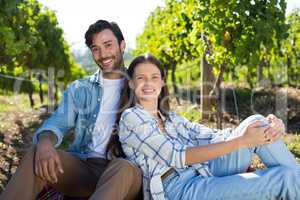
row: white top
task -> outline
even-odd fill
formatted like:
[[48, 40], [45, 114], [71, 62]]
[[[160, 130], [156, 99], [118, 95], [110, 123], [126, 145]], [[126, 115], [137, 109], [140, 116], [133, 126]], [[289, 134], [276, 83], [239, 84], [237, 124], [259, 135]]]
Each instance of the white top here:
[[89, 148], [93, 151], [87, 157], [97, 157], [106, 158], [106, 149], [115, 124], [117, 109], [118, 111], [121, 93], [124, 83], [124, 79], [105, 79], [102, 77], [103, 92], [100, 110], [98, 114], [94, 130], [93, 131], [92, 143], [89, 144]]

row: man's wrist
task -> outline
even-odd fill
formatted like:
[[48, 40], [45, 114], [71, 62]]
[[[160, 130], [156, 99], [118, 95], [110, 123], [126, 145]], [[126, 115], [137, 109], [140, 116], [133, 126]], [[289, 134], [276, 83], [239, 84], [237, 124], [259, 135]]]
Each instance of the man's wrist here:
[[49, 142], [53, 145], [55, 145], [57, 142], [57, 137], [53, 132], [49, 131], [45, 131], [39, 134], [37, 140], [38, 138], [38, 143], [44, 141], [42, 142], [46, 141]]

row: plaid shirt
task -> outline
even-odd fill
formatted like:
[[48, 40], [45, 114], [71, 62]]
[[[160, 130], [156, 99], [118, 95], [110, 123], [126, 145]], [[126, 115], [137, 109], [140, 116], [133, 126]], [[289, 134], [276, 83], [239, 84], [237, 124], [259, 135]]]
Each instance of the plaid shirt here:
[[225, 130], [221, 131], [217, 131], [196, 123], [191, 122], [173, 112], [169, 112], [169, 113], [165, 120], [165, 132], [162, 132], [159, 128], [158, 121], [140, 105], [135, 105], [137, 106], [125, 110], [121, 116], [119, 134], [123, 149], [129, 160], [140, 167], [143, 172], [143, 181], [144, 199], [146, 200], [150, 199], [159, 200], [165, 199], [161, 176], [171, 168], [173, 168], [177, 171], [185, 170], [187, 168], [191, 167], [198, 171], [203, 177], [211, 176], [208, 166], [208, 162], [195, 164], [190, 166], [185, 165], [185, 156], [186, 148], [204, 145], [224, 140], [229, 131]]

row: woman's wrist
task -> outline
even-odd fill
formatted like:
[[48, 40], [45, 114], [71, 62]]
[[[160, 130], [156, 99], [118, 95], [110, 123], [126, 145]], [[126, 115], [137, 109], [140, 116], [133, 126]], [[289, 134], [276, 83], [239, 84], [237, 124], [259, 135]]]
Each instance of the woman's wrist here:
[[247, 144], [246, 144], [244, 139], [243, 136], [239, 136], [241, 137], [238, 137], [235, 139], [236, 145], [238, 148], [238, 149], [247, 147]]

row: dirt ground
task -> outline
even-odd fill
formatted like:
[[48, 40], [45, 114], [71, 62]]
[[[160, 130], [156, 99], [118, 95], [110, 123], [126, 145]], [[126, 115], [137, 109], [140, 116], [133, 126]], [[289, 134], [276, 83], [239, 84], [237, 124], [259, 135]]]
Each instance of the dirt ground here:
[[[27, 97], [23, 95], [24, 96], [16, 97], [0, 96], [0, 193], [11, 176], [15, 171], [21, 159], [26, 151], [32, 144], [32, 136], [36, 129], [40, 126], [44, 119], [50, 115], [47, 110], [47, 106], [38, 105], [33, 109], [29, 107], [29, 103]], [[293, 131], [296, 130], [300, 130], [300, 90], [292, 89], [289, 92], [289, 101], [288, 105], [289, 121], [289, 129]], [[236, 118], [229, 108], [229, 111], [225, 113], [224, 127], [234, 126]], [[264, 167], [256, 158], [254, 161], [254, 167]], [[191, 106], [184, 102], [182, 106], [172, 105], [179, 110], [184, 108], [184, 106]], [[243, 110], [243, 104], [239, 109]], [[212, 121], [211, 126], [216, 125]], [[35, 96], [36, 100], [37, 96]]]

